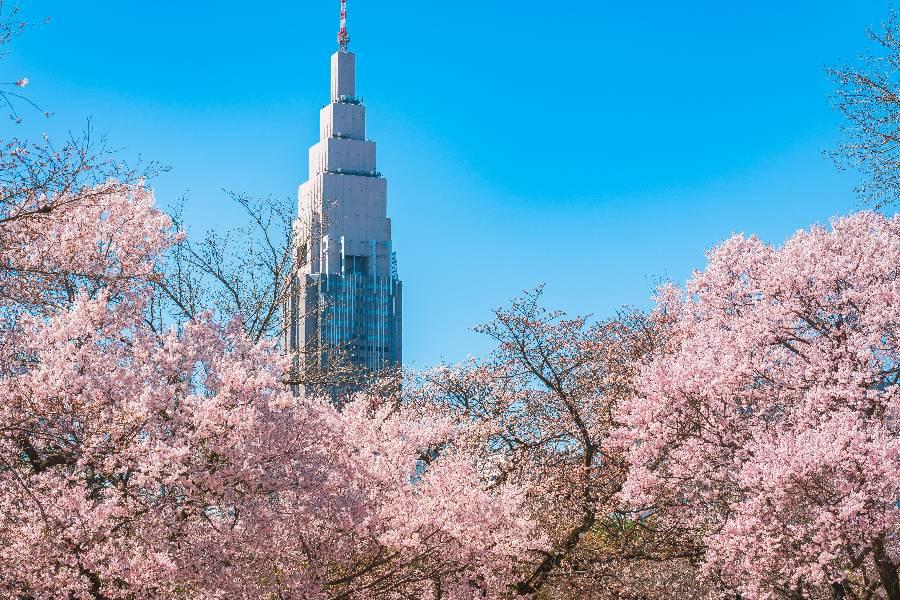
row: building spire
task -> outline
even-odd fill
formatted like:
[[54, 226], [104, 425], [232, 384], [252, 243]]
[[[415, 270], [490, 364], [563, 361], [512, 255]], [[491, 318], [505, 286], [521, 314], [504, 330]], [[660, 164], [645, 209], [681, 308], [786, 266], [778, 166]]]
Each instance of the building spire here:
[[342, 52], [348, 52], [349, 38], [347, 30], [347, 0], [341, 0], [340, 21], [340, 27], [338, 35], [339, 50]]

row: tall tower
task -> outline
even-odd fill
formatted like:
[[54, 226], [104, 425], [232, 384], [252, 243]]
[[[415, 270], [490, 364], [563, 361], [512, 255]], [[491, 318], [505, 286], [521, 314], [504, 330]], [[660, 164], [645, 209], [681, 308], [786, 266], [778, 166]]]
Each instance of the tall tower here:
[[338, 356], [369, 373], [401, 364], [402, 316], [402, 285], [398, 278], [395, 254], [392, 250], [391, 223], [386, 211], [386, 181], [376, 168], [376, 143], [366, 138], [366, 109], [356, 92], [356, 56], [350, 52], [346, 23], [346, 0], [342, 0], [338, 51], [331, 56], [331, 102], [320, 110], [320, 140], [309, 149], [309, 179], [298, 188], [298, 217], [294, 229], [298, 268], [290, 296], [285, 307], [284, 347], [296, 355], [296, 365], [301, 369], [311, 367], [327, 372]]

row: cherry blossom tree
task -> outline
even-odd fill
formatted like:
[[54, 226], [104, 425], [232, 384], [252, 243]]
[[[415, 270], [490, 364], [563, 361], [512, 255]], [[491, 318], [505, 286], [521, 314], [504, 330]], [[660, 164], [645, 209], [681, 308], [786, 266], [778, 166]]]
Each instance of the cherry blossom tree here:
[[465, 435], [457, 440], [471, 456], [478, 457], [497, 485], [512, 481], [526, 491], [526, 507], [549, 542], [546, 549], [527, 555], [515, 587], [518, 594], [558, 598], [621, 598], [630, 590], [644, 598], [668, 598], [677, 589], [687, 597], [696, 591], [687, 558], [693, 553], [683, 546], [675, 531], [636, 521], [619, 509], [618, 495], [627, 473], [625, 459], [615, 438], [619, 403], [633, 395], [633, 381], [645, 357], [659, 343], [660, 329], [637, 311], [625, 311], [613, 320], [592, 323], [585, 317], [572, 318], [541, 306], [541, 288], [496, 311], [494, 320], [478, 329], [498, 342], [496, 351], [487, 359], [439, 369], [427, 374], [424, 382], [408, 391], [429, 415], [439, 411], [452, 416], [465, 426]]
[[29, 196], [8, 206], [0, 221], [0, 303], [8, 319], [21, 312], [50, 314], [67, 306], [80, 294], [94, 296], [102, 292], [111, 300], [117, 299], [136, 285], [149, 280], [153, 272], [155, 255], [167, 242], [168, 217], [152, 209], [153, 196], [143, 185], [127, 185], [111, 181], [86, 190], [51, 193], [52, 199], [42, 195]]
[[0, 292], [4, 322], [0, 335], [0, 481], [0, 589], [6, 597], [136, 598], [307, 597], [331, 598], [432, 596], [442, 598], [496, 597], [506, 592], [520, 557], [541, 541], [521, 512], [522, 494], [511, 484], [488, 489], [485, 473], [452, 443], [460, 428], [450, 420], [412, 415], [391, 403], [361, 395], [339, 412], [331, 405], [293, 396], [283, 383], [288, 360], [267, 342], [249, 339], [241, 322], [219, 325], [202, 313], [176, 331], [158, 332], [146, 320], [158, 256], [173, 242], [170, 219], [156, 209], [149, 189], [110, 182], [47, 199], [38, 194], [30, 201], [53, 207], [49, 210], [20, 209], [18, 217], [2, 221]]
[[900, 597], [897, 567], [900, 562], [900, 429], [898, 324], [900, 315], [900, 219], [866, 211], [797, 233], [778, 249], [753, 237], [735, 236], [710, 252], [706, 270], [695, 274], [683, 290], [673, 287], [661, 289], [654, 320], [669, 331], [638, 379], [636, 395], [623, 406], [631, 472], [623, 494], [637, 513], [678, 519], [703, 548], [703, 570], [713, 580], [744, 598]]

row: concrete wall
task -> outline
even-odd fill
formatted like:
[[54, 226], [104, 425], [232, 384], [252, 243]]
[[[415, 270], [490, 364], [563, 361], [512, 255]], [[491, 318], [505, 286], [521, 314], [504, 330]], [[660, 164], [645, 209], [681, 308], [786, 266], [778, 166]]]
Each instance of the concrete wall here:
[[349, 139], [342, 139], [333, 137], [322, 140], [309, 149], [309, 174], [313, 176], [321, 173], [342, 171], [352, 174], [361, 174], [376, 175], [376, 146], [374, 142]]
[[357, 140], [365, 140], [366, 132], [366, 118], [365, 107], [360, 104], [338, 103], [331, 103], [322, 108], [320, 112], [320, 140], [332, 137], [346, 137]]

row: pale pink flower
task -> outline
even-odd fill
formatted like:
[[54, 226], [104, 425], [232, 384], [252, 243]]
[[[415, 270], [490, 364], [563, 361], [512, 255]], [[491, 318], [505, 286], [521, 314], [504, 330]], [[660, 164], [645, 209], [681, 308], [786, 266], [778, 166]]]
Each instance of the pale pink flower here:
[[161, 597], [223, 598], [426, 597], [437, 578], [450, 598], [501, 597], [530, 534], [530, 523], [522, 517], [522, 499], [514, 485], [487, 486], [469, 456], [451, 447], [429, 454], [433, 459], [426, 468], [420, 458], [455, 435], [455, 426], [446, 420], [396, 411], [393, 401], [380, 410], [363, 393], [340, 412], [329, 404], [294, 396], [281, 381], [291, 362], [268, 343], [254, 344], [237, 325], [217, 325], [207, 315], [165, 333], [154, 332], [145, 319], [157, 262], [174, 238], [171, 220], [154, 207], [153, 194], [145, 186], [109, 183], [65, 196], [39, 197], [26, 206], [35, 216], [4, 223], [3, 254], [5, 273], [0, 282], [0, 406], [0, 453], [6, 462], [0, 472], [0, 522], [5, 552], [0, 553], [0, 597], [90, 597], [99, 586], [108, 598]]
[[[900, 456], [900, 387], [897, 374], [900, 361], [900, 217], [864, 212], [796, 233], [782, 247], [773, 247], [754, 237], [734, 236], [709, 252], [707, 269], [694, 274], [683, 291], [663, 290], [658, 313], [669, 325], [669, 339], [640, 374], [637, 393], [623, 413], [631, 470], [624, 494], [636, 506], [650, 506], [685, 523], [704, 552], [703, 568], [748, 599], [780, 598], [783, 590], [810, 589], [810, 597], [831, 595], [834, 581], [853, 587], [873, 573], [894, 573], [900, 529], [900, 471], [896, 457]], [[856, 588], [861, 597], [872, 590]]]

